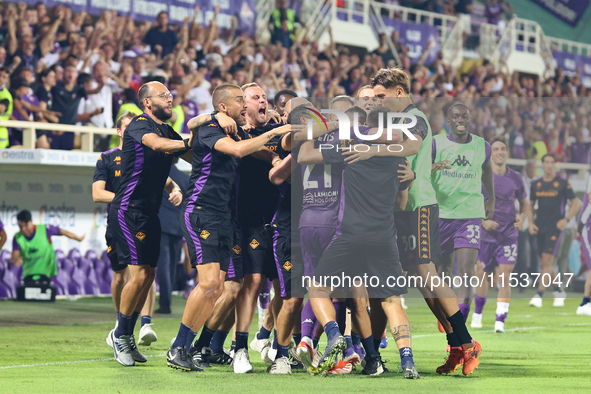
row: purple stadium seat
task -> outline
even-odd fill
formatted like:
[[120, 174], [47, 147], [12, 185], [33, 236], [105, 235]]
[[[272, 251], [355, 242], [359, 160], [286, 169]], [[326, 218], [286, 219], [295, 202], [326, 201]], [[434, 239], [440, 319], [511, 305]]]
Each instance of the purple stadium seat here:
[[81, 252], [76, 248], [74, 248], [70, 250], [68, 254], [68, 258], [73, 262], [77, 264], [78, 264], [82, 256]]
[[57, 276], [53, 277], [52, 278], [52, 282], [56, 290], [57, 295], [69, 295], [69, 275], [63, 270], [59, 270]]
[[0, 282], [0, 298], [14, 298], [14, 296], [11, 289], [7, 286], [4, 283]]
[[6, 269], [5, 270], [2, 279], [2, 283], [7, 287], [8, 287], [13, 295], [12, 299], [16, 297], [16, 288], [20, 285], [20, 281], [15, 274], [10, 268]]
[[88, 260], [93, 262], [96, 260], [98, 260], [98, 256], [96, 252], [97, 251], [92, 250], [88, 250], [85, 255], [84, 257]]
[[13, 272], [16, 279], [16, 283], [18, 283], [14, 286], [18, 286], [20, 283], [22, 279], [22, 264], [21, 266], [17, 266], [9, 265], [9, 270]]
[[81, 295], [85, 294], [85, 277], [82, 271], [75, 264], [73, 269], [70, 275], [70, 281], [68, 285], [68, 290], [70, 294], [75, 295]]
[[76, 265], [69, 260], [70, 259], [64, 258], [61, 263], [60, 269], [57, 271], [63, 271], [69, 276], [71, 276], [73, 270], [75, 266]]
[[56, 259], [59, 263], [59, 261], [65, 259], [66, 257], [65, 253], [61, 250], [60, 249], [56, 249], [55, 252]]
[[0, 262], [4, 262], [7, 264], [9, 264], [10, 258], [12, 253], [7, 250], [1, 250], [0, 253]]
[[91, 262], [81, 257], [78, 264], [78, 268], [82, 273], [85, 279], [84, 282], [85, 294], [100, 294], [100, 289], [98, 283], [98, 281], [96, 277], [94, 268]]

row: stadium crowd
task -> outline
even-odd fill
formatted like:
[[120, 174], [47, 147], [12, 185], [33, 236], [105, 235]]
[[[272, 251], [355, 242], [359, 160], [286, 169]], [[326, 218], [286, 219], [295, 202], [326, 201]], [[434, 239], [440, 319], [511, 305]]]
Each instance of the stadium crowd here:
[[[306, 42], [305, 26], [298, 30], [297, 15], [287, 7], [287, 1], [279, 1], [270, 21], [271, 43], [266, 45], [238, 32], [236, 19], [232, 28], [221, 31], [214, 17], [206, 27], [186, 18], [182, 26], [169, 25], [167, 13], [160, 13], [155, 24], [137, 22], [107, 11], [97, 17], [83, 13], [76, 14], [62, 5], [49, 9], [41, 2], [33, 6], [9, 3], [0, 12], [0, 85], [0, 118], [96, 126], [111, 128], [117, 116], [125, 111], [142, 113], [137, 104], [137, 91], [143, 82], [154, 80], [166, 83], [175, 96], [173, 117], [170, 122], [177, 131], [188, 133], [185, 121], [201, 113], [211, 112], [211, 93], [219, 84], [256, 82], [265, 90], [270, 102], [281, 89], [291, 89], [301, 96], [330, 98], [343, 94], [352, 95], [382, 67], [395, 65], [383, 34], [377, 50], [363, 55], [333, 43], [322, 49], [316, 42]], [[441, 55], [429, 65], [423, 63], [424, 57], [412, 64], [408, 48], [398, 43], [399, 32], [394, 31], [392, 37], [403, 67], [411, 78], [411, 94], [415, 101], [426, 103], [418, 106], [431, 116], [434, 130], [450, 130], [440, 109], [453, 97], [472, 100], [475, 106], [474, 130], [489, 142], [496, 137], [504, 137], [509, 143], [512, 158], [540, 158], [546, 152], [554, 153], [560, 161], [588, 163], [590, 146], [588, 101], [574, 98], [589, 97], [591, 91], [582, 85], [580, 75], [567, 76], [558, 68], [554, 77], [543, 80], [535, 76], [495, 71], [495, 67], [484, 59], [466, 70], [457, 70], [444, 63]], [[38, 132], [37, 148], [72, 149], [78, 146], [73, 133]], [[467, 11], [467, 2], [455, 2], [455, 8], [449, 6], [453, 2], [415, 1], [410, 6], [447, 13]], [[0, 147], [22, 145], [22, 133], [19, 129], [0, 130]], [[96, 150], [104, 150], [118, 144], [107, 137], [94, 142]]]

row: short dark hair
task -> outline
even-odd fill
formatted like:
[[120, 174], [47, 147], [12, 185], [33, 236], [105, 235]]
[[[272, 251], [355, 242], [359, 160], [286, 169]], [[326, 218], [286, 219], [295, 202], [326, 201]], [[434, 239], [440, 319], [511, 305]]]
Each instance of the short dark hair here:
[[77, 84], [81, 85], [92, 80], [93, 79], [91, 75], [86, 73], [83, 73], [79, 75], [77, 79]]
[[288, 124], [299, 125], [301, 124], [300, 119], [303, 117], [310, 111], [307, 105], [303, 104], [292, 108], [292, 109], [288, 116], [287, 121]]
[[497, 137], [493, 139], [490, 144], [491, 146], [496, 142], [500, 142], [504, 144], [505, 144], [506, 147], [508, 147], [508, 143], [507, 142], [504, 138], [500, 137]]
[[378, 127], [379, 125], [379, 119], [382, 113], [383, 114], [387, 114], [390, 110], [386, 107], [382, 106], [378, 106], [371, 109], [367, 116], [367, 124], [370, 126], [374, 127]]
[[329, 106], [332, 110], [333, 105], [338, 102], [340, 101], [344, 101], [348, 102], [351, 106], [354, 106], [355, 105], [355, 101], [352, 97], [345, 95], [340, 95], [335, 97], [330, 101]]
[[358, 114], [358, 122], [361, 124], [365, 124], [367, 120], [367, 114], [365, 110], [358, 106], [353, 106], [344, 112], [348, 115], [356, 113]]
[[31, 221], [32, 221], [32, 215], [30, 211], [28, 210], [21, 210], [17, 215], [17, 221], [19, 221], [27, 223]]
[[212, 102], [214, 110], [218, 110], [219, 103], [226, 103], [230, 96], [229, 92], [236, 89], [241, 90], [240, 86], [233, 84], [224, 84], [217, 87], [214, 91], [212, 95]]
[[121, 129], [122, 124], [123, 120], [127, 118], [132, 119], [136, 116], [132, 113], [128, 111], [126, 111], [117, 119], [116, 123], [116, 127], [117, 129]]
[[465, 104], [462, 102], [459, 101], [452, 103], [450, 106], [449, 105], [445, 111], [446, 118], [447, 117], [451, 109], [455, 107], [465, 107], [469, 112], [470, 110], [470, 108]]
[[405, 93], [410, 94], [410, 80], [408, 76], [404, 70], [400, 68], [395, 67], [393, 68], [383, 68], [379, 70], [376, 74], [371, 80], [371, 86], [374, 87], [377, 85], [380, 85], [387, 89], [392, 89], [397, 86], [401, 86], [405, 92]]
[[553, 158], [554, 162], [556, 162], [556, 156], [554, 154], [550, 153], [546, 153], [546, 154], [542, 156], [541, 161], [541, 162], [545, 162], [544, 161], [546, 157], [550, 157]]
[[135, 90], [131, 88], [127, 88], [123, 90], [123, 98], [128, 102], [136, 102], [137, 94]]
[[275, 94], [273, 104], [276, 106], [280, 96], [285, 95], [289, 95], [293, 97], [298, 97], [297, 93], [295, 91], [288, 89], [284, 89], [282, 90], [281, 90]]
[[151, 88], [148, 82], [146, 83], [144, 83], [140, 88], [138, 92], [138, 98], [139, 102], [143, 102], [143, 99], [147, 98], [151, 93]]

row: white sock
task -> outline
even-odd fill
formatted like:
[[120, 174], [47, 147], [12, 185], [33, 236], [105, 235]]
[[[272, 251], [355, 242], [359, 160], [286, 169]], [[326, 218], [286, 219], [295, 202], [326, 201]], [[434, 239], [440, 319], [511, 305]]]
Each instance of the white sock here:
[[505, 313], [508, 313], [510, 304], [507, 302], [497, 302], [497, 306], [496, 313], [497, 315], [501, 315]]

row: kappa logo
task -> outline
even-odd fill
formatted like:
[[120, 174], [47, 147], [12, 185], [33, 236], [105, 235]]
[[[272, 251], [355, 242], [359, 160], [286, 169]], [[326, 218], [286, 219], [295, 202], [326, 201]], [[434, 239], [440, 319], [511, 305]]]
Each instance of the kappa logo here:
[[241, 252], [241, 248], [237, 245], [235, 245], [232, 250], [233, 250], [235, 254], [240, 254]]
[[476, 238], [472, 238], [470, 241], [470, 244], [478, 244], [478, 240]]
[[464, 166], [469, 165], [467, 166], [471, 166], [471, 164], [466, 158], [466, 156], [464, 156], [458, 155], [454, 162], [453, 161], [452, 165]]
[[256, 239], [254, 239], [249, 243], [251, 244], [249, 244], [252, 249], [256, 249], [260, 244]]
[[538, 182], [537, 185], [537, 189], [540, 189], [541, 187], [541, 182]]
[[110, 253], [112, 251], [112, 247], [110, 246], [108, 246], [107, 253]]
[[121, 156], [116, 156], [114, 159], [115, 162], [121, 162], [122, 158], [121, 160]]
[[143, 241], [145, 239], [146, 235], [141, 231], [136, 234], [136, 238], [137, 238], [141, 241]]
[[139, 117], [135, 120], [137, 121], [142, 120], [146, 120], [147, 122], [147, 118], [146, 118], [142, 116]]
[[307, 318], [309, 319], [305, 319], [302, 323], [305, 323], [314, 324], [314, 323], [311, 319]]
[[286, 271], [290, 271], [293, 266], [289, 261], [286, 261], [283, 265], [283, 267]]
[[206, 230], [202, 230], [201, 234], [200, 232], [200, 237], [204, 239], [206, 239], [210, 236], [210, 232], [209, 232]]

